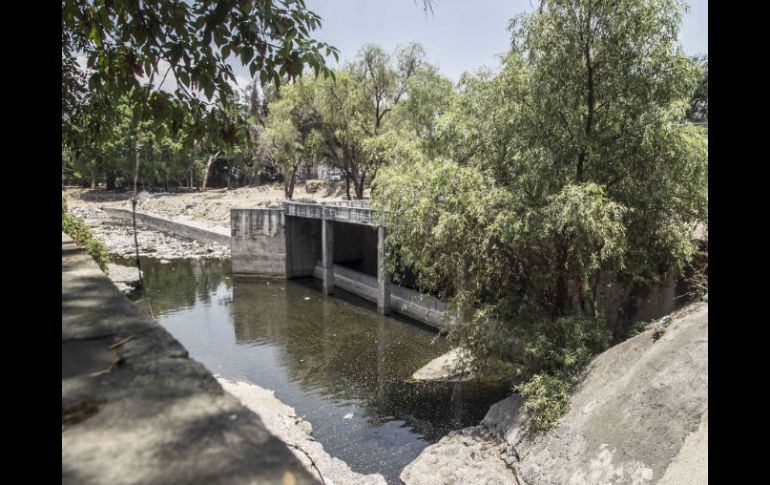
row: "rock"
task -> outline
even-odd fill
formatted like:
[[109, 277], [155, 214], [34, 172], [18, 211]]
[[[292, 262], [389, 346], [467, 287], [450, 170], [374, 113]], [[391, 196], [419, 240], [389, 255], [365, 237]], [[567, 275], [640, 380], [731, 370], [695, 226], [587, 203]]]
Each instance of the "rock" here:
[[473, 379], [474, 377], [470, 370], [470, 354], [466, 349], [455, 348], [433, 360], [421, 368], [412, 375], [412, 379], [430, 381], [465, 381]]
[[[425, 449], [416, 460], [407, 465], [400, 475], [401, 480], [408, 485], [434, 485], [438, 483], [443, 484], [484, 485], [491, 483], [502, 485], [517, 485], [515, 478], [505, 462], [501, 459], [496, 451], [491, 452], [482, 450], [482, 443], [472, 438], [474, 432], [472, 428], [451, 433], [435, 444]], [[442, 477], [437, 482], [437, 476]]]
[[312, 424], [308, 421], [307, 421], [300, 419], [296, 424], [298, 428], [308, 435], [312, 435]]
[[230, 381], [221, 377], [217, 377], [218, 381], [226, 391], [234, 395], [247, 407], [259, 415], [266, 428], [283, 442], [292, 444], [299, 447], [302, 451], [292, 448], [295, 455], [303, 464], [310, 473], [317, 477], [317, 472], [308, 458], [309, 455], [324, 478], [324, 482], [328, 484], [387, 485], [383, 475], [377, 474], [364, 475], [355, 472], [343, 461], [329, 455], [317, 441], [310, 435], [312, 428], [308, 422], [296, 417], [294, 409], [275, 398], [274, 392], [246, 382]]
[[122, 293], [130, 293], [139, 287], [140, 283], [139, 271], [134, 267], [118, 265], [110, 263], [108, 266], [109, 277]]
[[[597, 356], [592, 362], [572, 398], [568, 413], [560, 419], [556, 427], [543, 435], [535, 438], [526, 436], [527, 418], [521, 411], [521, 397], [514, 395], [492, 406], [480, 425], [451, 433], [435, 444], [426, 448], [401, 474], [401, 479], [408, 485], [436, 483], [435, 478], [440, 471], [450, 469], [456, 473], [456, 479], [441, 482], [475, 485], [490, 483], [528, 485], [692, 484], [707, 483], [708, 405], [708, 303], [696, 303], [673, 314], [665, 333], [656, 342], [652, 337], [653, 330], [647, 330]], [[485, 430], [497, 436], [488, 442], [500, 452], [484, 454], [467, 436], [484, 436]]]

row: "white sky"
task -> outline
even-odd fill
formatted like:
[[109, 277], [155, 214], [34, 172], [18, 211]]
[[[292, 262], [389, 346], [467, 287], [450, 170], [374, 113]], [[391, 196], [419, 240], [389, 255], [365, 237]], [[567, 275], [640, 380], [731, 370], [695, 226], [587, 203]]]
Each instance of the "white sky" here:
[[[456, 81], [462, 72], [475, 70], [483, 66], [494, 68], [499, 65], [498, 56], [508, 50], [511, 35], [507, 29], [508, 20], [518, 13], [531, 10], [537, 0], [436, 0], [433, 14], [423, 12], [423, 0], [306, 0], [307, 7], [322, 17], [322, 29], [310, 33], [312, 37], [337, 47], [340, 52], [340, 65], [352, 59], [364, 43], [376, 43], [391, 53], [398, 46], [414, 41], [422, 44], [430, 61], [437, 66], [443, 74]], [[688, 0], [689, 10], [684, 14], [679, 39], [686, 53], [691, 55], [708, 53], [708, 0]], [[250, 81], [251, 77], [247, 69], [238, 63], [234, 68], [238, 85], [244, 88]], [[172, 91], [176, 82], [170, 74], [163, 88]], [[335, 63], [332, 57], [329, 61], [333, 68]]]
[[[311, 33], [313, 37], [337, 47], [340, 51], [340, 64], [352, 59], [363, 44], [371, 42], [391, 51], [398, 45], [414, 41], [422, 44], [430, 61], [439, 67], [442, 73], [456, 81], [464, 70], [473, 71], [482, 66], [498, 67], [497, 55], [507, 51], [511, 36], [507, 28], [508, 20], [518, 13], [531, 10], [537, 0], [438, 0], [432, 15], [423, 13], [423, 0], [306, 0], [307, 7], [322, 17], [322, 29]], [[708, 53], [708, 0], [689, 0], [690, 10], [684, 14], [680, 35], [680, 40], [686, 53], [691, 55]], [[235, 70], [243, 82], [250, 78], [248, 70], [239, 67]]]

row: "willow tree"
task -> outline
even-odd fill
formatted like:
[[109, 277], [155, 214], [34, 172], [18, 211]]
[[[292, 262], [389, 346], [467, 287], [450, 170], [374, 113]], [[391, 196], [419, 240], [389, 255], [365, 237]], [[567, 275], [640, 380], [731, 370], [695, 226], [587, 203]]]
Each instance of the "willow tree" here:
[[270, 103], [264, 131], [260, 135], [258, 142], [261, 159], [283, 176], [285, 198], [292, 199], [297, 173], [303, 163], [312, 163], [317, 153], [320, 142], [321, 114], [317, 105], [318, 86], [314, 80], [298, 80], [297, 82], [283, 87], [274, 101]]
[[568, 387], [587, 358], [609, 345], [612, 336], [601, 306], [599, 280], [609, 271], [626, 281], [647, 281], [687, 264], [695, 252], [694, 224], [707, 221], [707, 143], [701, 132], [684, 117], [699, 76], [699, 66], [683, 54], [676, 38], [683, 5], [674, 0], [618, 1], [579, 0], [543, 1], [535, 11], [512, 20], [513, 45], [500, 74], [465, 80], [468, 85], [442, 123], [450, 136], [444, 158], [418, 158], [383, 169], [373, 193], [375, 204], [386, 209], [392, 260], [415, 271], [419, 285], [446, 293], [463, 320], [453, 336], [473, 351], [479, 362], [492, 359], [506, 362], [523, 385], [535, 429], [547, 427], [567, 408]]

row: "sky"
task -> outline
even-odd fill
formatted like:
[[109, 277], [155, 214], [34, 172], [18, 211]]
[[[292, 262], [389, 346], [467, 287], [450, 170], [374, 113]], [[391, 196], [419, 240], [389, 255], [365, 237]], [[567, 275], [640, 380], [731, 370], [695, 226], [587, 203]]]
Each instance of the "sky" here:
[[[306, 0], [306, 7], [322, 17], [322, 28], [311, 33], [315, 39], [329, 43], [340, 50], [340, 64], [352, 59], [363, 44], [371, 42], [380, 45], [390, 53], [399, 45], [414, 41], [422, 43], [429, 61], [438, 66], [440, 71], [455, 82], [465, 70], [473, 71], [483, 66], [495, 68], [499, 65], [497, 57], [508, 49], [510, 36], [507, 25], [509, 19], [520, 12], [531, 11], [537, 0], [436, 0], [433, 13], [424, 13], [422, 0]], [[708, 54], [708, 0], [685, 0], [690, 6], [689, 12], [685, 13], [680, 32], [680, 40], [686, 55]], [[247, 70], [239, 67], [236, 71], [239, 83], [245, 85], [249, 75]], [[336, 67], [332, 57], [331, 66]]]

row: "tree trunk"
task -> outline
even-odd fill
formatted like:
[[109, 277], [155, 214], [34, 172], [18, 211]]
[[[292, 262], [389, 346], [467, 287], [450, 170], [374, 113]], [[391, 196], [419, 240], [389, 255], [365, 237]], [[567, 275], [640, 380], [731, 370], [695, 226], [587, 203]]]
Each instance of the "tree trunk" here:
[[350, 176], [346, 174], [345, 176], [346, 188], [346, 194], [347, 200], [351, 200], [350, 187]]
[[364, 185], [366, 174], [364, 171], [359, 179], [354, 178], [354, 186], [356, 197], [356, 199], [363, 200]]
[[116, 188], [116, 179], [117, 177], [115, 173], [111, 171], [107, 173], [106, 178], [106, 190], [115, 190]]
[[96, 171], [97, 170], [93, 169], [91, 171], [91, 177], [90, 188], [93, 189], [91, 190], [96, 189]]
[[220, 156], [221, 152], [217, 152], [209, 157], [204, 170], [201, 191], [204, 192], [206, 191], [208, 177], [211, 166], [216, 160]]
[[295, 187], [295, 183], [297, 171], [300, 164], [299, 162], [293, 164], [289, 178], [285, 178], [284, 187], [285, 185], [285, 197], [290, 200], [292, 199], [294, 187]]

